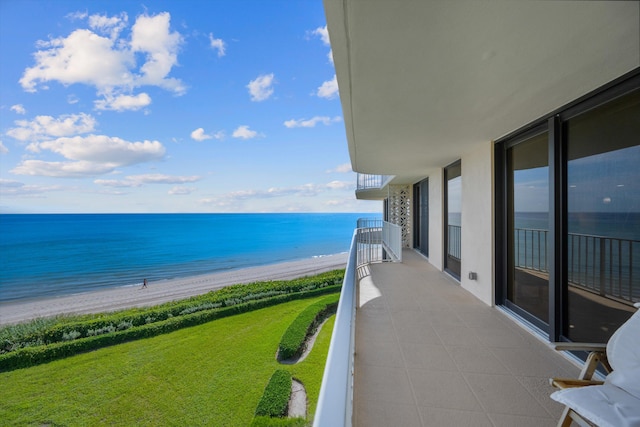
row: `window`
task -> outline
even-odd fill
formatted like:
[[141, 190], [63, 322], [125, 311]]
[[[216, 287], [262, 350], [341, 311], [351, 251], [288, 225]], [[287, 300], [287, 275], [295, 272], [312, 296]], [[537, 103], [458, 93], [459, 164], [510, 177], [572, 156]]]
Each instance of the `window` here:
[[461, 265], [461, 238], [462, 234], [461, 223], [461, 207], [462, 201], [461, 186], [462, 182], [461, 171], [461, 161], [458, 161], [445, 168], [445, 225], [445, 260], [444, 262], [445, 270], [460, 281]]
[[547, 254], [547, 246], [549, 239], [549, 188], [548, 133], [543, 131], [518, 142], [507, 149], [507, 198], [508, 202], [507, 225], [507, 302], [529, 314], [541, 322], [539, 326], [544, 329], [549, 320], [549, 276]]
[[414, 247], [427, 257], [429, 254], [428, 248], [429, 246], [428, 236], [429, 230], [429, 180], [426, 179], [414, 185]]
[[566, 291], [568, 316], [565, 335], [573, 341], [594, 342], [606, 342], [612, 333], [635, 311], [631, 304], [640, 300], [640, 92], [635, 92], [566, 121], [567, 162], [567, 270]]
[[496, 170], [496, 302], [505, 305], [548, 333], [550, 340], [568, 339], [573, 341], [606, 342], [613, 332], [634, 313], [633, 303], [640, 301], [640, 119], [640, 69], [635, 72], [497, 142], [495, 148]]

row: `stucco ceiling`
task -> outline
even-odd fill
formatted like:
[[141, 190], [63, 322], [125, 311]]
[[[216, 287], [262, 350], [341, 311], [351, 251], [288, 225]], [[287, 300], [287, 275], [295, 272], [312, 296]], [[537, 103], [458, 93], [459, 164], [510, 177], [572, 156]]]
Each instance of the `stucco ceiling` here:
[[435, 167], [442, 167], [459, 158], [476, 144], [497, 139], [624, 74], [640, 65], [640, 2], [513, 1], [325, 0], [325, 8], [340, 92], [351, 159], [354, 170], [362, 173], [385, 174], [412, 179]]

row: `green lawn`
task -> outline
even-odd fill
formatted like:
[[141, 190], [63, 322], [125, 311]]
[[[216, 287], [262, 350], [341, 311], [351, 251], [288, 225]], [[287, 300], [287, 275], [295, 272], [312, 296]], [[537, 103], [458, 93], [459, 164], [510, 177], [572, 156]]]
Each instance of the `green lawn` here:
[[298, 365], [280, 365], [274, 358], [280, 338], [291, 322], [308, 306], [326, 297], [322, 296], [311, 299], [300, 300], [230, 317], [156, 337], [119, 345], [33, 367], [0, 374], [0, 419], [3, 425], [114, 425], [249, 426], [264, 389], [275, 369], [287, 369], [306, 386], [311, 412], [315, 409], [333, 325], [333, 316], [323, 328], [310, 356]]

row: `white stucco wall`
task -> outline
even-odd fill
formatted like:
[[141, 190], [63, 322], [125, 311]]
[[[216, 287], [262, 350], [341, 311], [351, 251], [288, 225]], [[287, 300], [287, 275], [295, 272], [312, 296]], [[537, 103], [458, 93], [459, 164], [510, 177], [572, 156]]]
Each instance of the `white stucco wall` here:
[[[494, 305], [493, 241], [493, 142], [488, 142], [479, 144], [472, 150], [461, 157], [462, 170], [462, 191], [461, 238], [462, 242], [461, 251], [461, 285], [485, 303], [490, 305]], [[468, 280], [469, 272], [477, 272], [477, 280]]]
[[428, 176], [429, 180], [429, 258], [429, 262], [441, 271], [443, 268], [443, 194], [443, 169], [439, 168], [431, 171]]

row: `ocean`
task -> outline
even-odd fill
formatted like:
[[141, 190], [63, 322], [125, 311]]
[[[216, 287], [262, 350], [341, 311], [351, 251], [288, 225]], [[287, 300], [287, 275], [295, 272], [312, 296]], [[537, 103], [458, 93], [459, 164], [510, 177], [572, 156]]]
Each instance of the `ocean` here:
[[351, 213], [339, 214], [306, 214], [14, 214], [0, 214], [0, 302], [14, 301], [63, 295], [115, 287], [140, 285], [144, 279], [155, 281], [277, 263], [347, 252], [357, 220], [362, 217], [380, 217], [375, 215]]

